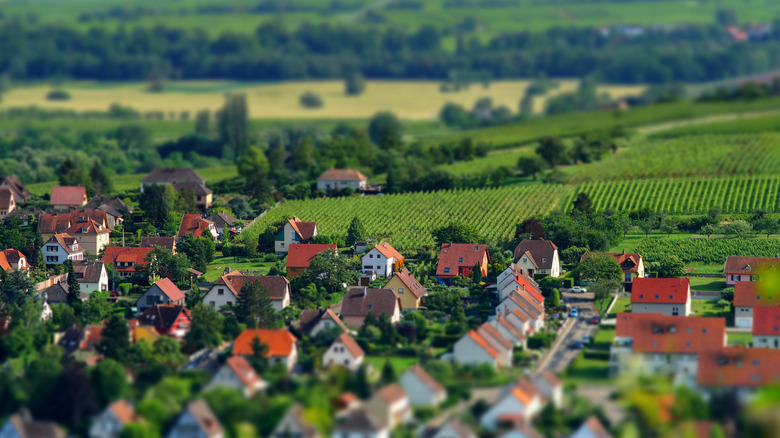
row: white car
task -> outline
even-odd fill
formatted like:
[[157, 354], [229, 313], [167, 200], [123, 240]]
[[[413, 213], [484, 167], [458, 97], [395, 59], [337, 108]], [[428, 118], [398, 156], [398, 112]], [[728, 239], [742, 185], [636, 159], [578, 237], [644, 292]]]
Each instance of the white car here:
[[588, 290], [579, 286], [574, 286], [571, 290], [571, 292], [576, 293], [584, 293]]

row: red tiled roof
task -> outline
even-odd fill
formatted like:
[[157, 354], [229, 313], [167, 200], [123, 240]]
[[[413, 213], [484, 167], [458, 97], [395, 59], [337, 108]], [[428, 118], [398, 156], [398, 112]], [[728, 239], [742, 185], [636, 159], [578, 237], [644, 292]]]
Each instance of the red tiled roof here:
[[516, 277], [515, 281], [523, 291], [525, 291], [539, 303], [544, 303], [544, 298], [540, 291], [536, 288], [532, 286], [522, 277]]
[[484, 350], [492, 357], [495, 358], [498, 356], [498, 352], [496, 349], [489, 345], [487, 341], [475, 330], [472, 330], [467, 333], [467, 336], [471, 339]]
[[202, 235], [203, 231], [208, 230], [210, 224], [214, 224], [209, 220], [205, 219], [199, 214], [184, 214], [176, 237], [185, 237], [187, 234], [192, 233], [194, 238], [198, 238]]
[[[403, 268], [402, 270], [395, 273], [394, 276], [396, 276], [401, 280], [411, 293], [415, 295], [416, 298], [420, 298], [426, 295], [427, 291], [420, 283], [410, 272], [407, 268]], [[386, 288], [387, 282], [384, 287]]]
[[408, 396], [401, 386], [395, 383], [393, 383], [383, 387], [378, 390], [376, 394], [389, 404], [394, 404], [402, 400]]
[[404, 260], [404, 257], [387, 242], [383, 242], [373, 247], [382, 254], [389, 259], [394, 258], [397, 260]]
[[301, 221], [298, 217], [294, 217], [288, 221], [288, 222], [294, 230], [300, 237], [301, 241], [307, 241], [314, 237], [314, 235], [316, 228], [316, 222], [305, 222]]
[[368, 178], [360, 172], [356, 170], [352, 169], [337, 169], [333, 168], [327, 170], [317, 178], [317, 180], [330, 181], [364, 181]]
[[103, 226], [107, 226], [106, 212], [102, 210], [96, 209], [80, 209], [78, 210], [72, 210], [69, 214], [71, 223], [89, 221], [90, 219]]
[[697, 383], [701, 386], [732, 387], [761, 387], [780, 382], [780, 349], [735, 347], [725, 347], [723, 348], [700, 352], [698, 356], [698, 362]]
[[544, 312], [544, 306], [533, 298], [528, 292], [519, 288], [517, 288], [509, 294], [508, 298], [513, 302], [521, 309], [530, 316], [532, 315], [541, 316]]
[[14, 200], [14, 196], [13, 192], [10, 188], [4, 187], [0, 187], [0, 209], [6, 210], [10, 209], [11, 206]]
[[398, 296], [392, 289], [375, 289], [363, 287], [356, 287], [349, 290], [342, 299], [341, 313], [342, 317], [357, 317], [366, 316], [370, 310], [377, 316], [384, 314], [392, 317], [396, 309], [400, 306]]
[[510, 341], [503, 337], [497, 329], [490, 324], [491, 323], [486, 322], [481, 325], [477, 330], [479, 334], [483, 336], [483, 338], [491, 338], [505, 349], [512, 349], [513, 345]]
[[754, 336], [780, 336], [780, 307], [766, 307], [760, 306], [753, 309], [753, 324], [752, 328]]
[[[634, 273], [638, 272], [639, 264], [642, 259], [641, 255], [637, 253], [628, 253], [622, 252], [606, 253], [612, 257], [620, 266], [624, 273]], [[598, 253], [585, 252], [581, 257], [581, 261], [592, 254], [600, 254]]]
[[334, 311], [329, 307], [322, 309], [306, 309], [301, 312], [299, 323], [302, 330], [306, 333], [308, 333], [323, 319], [332, 321], [343, 330], [347, 330], [346, 326]]
[[322, 252], [333, 250], [333, 251], [337, 251], [337, 245], [333, 244], [290, 244], [286, 262], [286, 268], [308, 268], [310, 260], [316, 255]]
[[728, 275], [756, 275], [761, 268], [772, 268], [776, 269], [780, 268], [780, 258], [774, 257], [746, 257], [730, 256], [726, 258], [723, 272]]
[[56, 186], [51, 188], [50, 205], [82, 206], [87, 202], [87, 196], [85, 187], [67, 186]]
[[262, 276], [244, 275], [237, 271], [233, 271], [228, 274], [220, 277], [215, 284], [218, 285], [224, 284], [238, 297], [244, 285], [259, 282], [267, 291], [270, 299], [275, 300], [284, 300], [287, 295], [289, 287], [289, 282], [284, 276]]
[[246, 387], [252, 388], [258, 384], [263, 382], [262, 378], [260, 378], [252, 367], [245, 358], [244, 356], [234, 355], [227, 359], [226, 363], [237, 377], [238, 377], [242, 384]]
[[85, 221], [77, 222], [70, 226], [65, 232], [73, 235], [76, 234], [93, 235], [106, 234], [110, 233], [110, 230], [90, 218]]
[[725, 344], [726, 331], [724, 318], [718, 318], [691, 316], [686, 317], [672, 316], [665, 316], [659, 313], [618, 313], [616, 327], [616, 337], [633, 338], [633, 351], [643, 353], [696, 353], [706, 350], [722, 348]]
[[514, 315], [518, 318], [523, 322], [529, 322], [530, 320], [529, 316], [524, 313], [518, 309], [516, 308], [514, 309], [508, 313]]
[[176, 301], [184, 299], [185, 297], [184, 293], [168, 278], [164, 278], [157, 281], [153, 284], [160, 288], [163, 293], [172, 301]]
[[364, 356], [364, 352], [354, 339], [347, 333], [342, 333], [333, 343], [339, 343], [345, 346], [348, 351], [349, 351], [353, 358], [358, 358]]
[[[481, 264], [487, 254], [487, 245], [481, 244], [472, 244], [444, 243], [441, 247], [436, 275], [438, 277], [453, 277], [458, 275], [460, 267], [464, 267], [473, 268], [477, 263]], [[449, 268], [449, 272], [445, 272], [445, 268]]]
[[135, 413], [133, 407], [127, 401], [123, 400], [119, 400], [109, 405], [108, 409], [113, 413], [115, 417], [122, 425], [133, 422], [138, 422], [142, 420], [140, 416]]
[[106, 265], [111, 265], [114, 261], [114, 257], [116, 257], [116, 262], [130, 262], [135, 264], [132, 266], [115, 266], [115, 269], [119, 271], [135, 272], [137, 267], [143, 266], [147, 263], [146, 258], [153, 249], [149, 247], [120, 247], [110, 246], [105, 248], [103, 260]]
[[596, 416], [590, 416], [583, 425], [585, 427], [591, 432], [590, 436], [594, 438], [613, 438], [606, 430]]
[[557, 246], [549, 240], [539, 239], [533, 240], [524, 240], [519, 243], [514, 252], [514, 259], [518, 260], [523, 253], [528, 252], [533, 256], [535, 263], [539, 269], [551, 269], [554, 256]]
[[252, 354], [252, 341], [257, 337], [262, 342], [268, 345], [268, 350], [267, 357], [281, 356], [285, 357], [291, 354], [297, 340], [288, 330], [252, 329], [246, 329], [234, 340], [233, 351], [233, 355], [248, 355]]
[[44, 234], [53, 234], [65, 232], [70, 227], [72, 218], [70, 214], [56, 214], [42, 213], [38, 219], [38, 232]]
[[0, 253], [2, 258], [11, 268], [13, 264], [18, 264], [21, 260], [25, 260], [25, 266], [19, 268], [22, 270], [27, 270], [31, 268], [26, 262], [26, 257], [19, 251], [13, 248], [9, 248], [4, 250]]
[[776, 293], [768, 293], [761, 290], [762, 282], [740, 281], [735, 283], [733, 304], [737, 307], [750, 307], [763, 306], [765, 307], [780, 306], [780, 294]]
[[222, 436], [222, 427], [219, 421], [206, 402], [202, 399], [196, 399], [188, 404], [187, 410], [189, 411], [198, 424], [199, 427], [205, 436], [209, 437]]
[[517, 328], [504, 317], [500, 315], [495, 317], [496, 323], [502, 326], [506, 330], [510, 332], [515, 338], [520, 339], [525, 339], [525, 335]]
[[653, 303], [676, 304], [683, 304], [688, 302], [690, 295], [689, 279], [669, 278], [634, 278], [631, 295], [631, 303]]
[[153, 326], [157, 329], [168, 330], [172, 328], [179, 319], [182, 313], [189, 319], [191, 319], [190, 311], [183, 306], [171, 305], [167, 304], [161, 305], [155, 305], [145, 310], [137, 319], [137, 325]]
[[[56, 243], [60, 245], [66, 252], [70, 254], [78, 252], [83, 251], [83, 248], [78, 244], [76, 239], [66, 233], [60, 233], [54, 235], [48, 239], [46, 243]], [[76, 249], [72, 249], [71, 246], [76, 242]]]

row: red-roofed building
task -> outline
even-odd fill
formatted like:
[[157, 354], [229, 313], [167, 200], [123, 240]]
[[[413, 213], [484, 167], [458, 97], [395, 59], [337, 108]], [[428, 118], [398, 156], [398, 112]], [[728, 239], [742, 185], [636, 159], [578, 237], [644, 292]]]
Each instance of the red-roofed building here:
[[110, 230], [102, 224], [90, 218], [86, 218], [85, 220], [73, 223], [66, 231], [66, 233], [78, 239], [80, 244], [88, 254], [95, 256], [99, 254], [109, 243]]
[[164, 278], [155, 282], [137, 301], [136, 305], [139, 311], [142, 312], [155, 305], [166, 304], [171, 304], [181, 306], [185, 305], [185, 294], [168, 278]]
[[766, 307], [760, 306], [754, 308], [753, 315], [753, 325], [752, 329], [753, 337], [753, 346], [757, 348], [772, 348], [776, 349], [780, 348], [780, 307], [775, 306], [771, 307]]
[[633, 287], [631, 295], [632, 313], [661, 313], [668, 316], [691, 316], [691, 296], [689, 279], [669, 278], [636, 278], [633, 282]]
[[383, 289], [391, 289], [398, 295], [401, 302], [401, 306], [403, 310], [417, 311], [420, 307], [422, 297], [427, 296], [427, 291], [415, 277], [410, 273], [408, 269], [404, 268], [395, 273], [391, 279], [384, 285]]
[[317, 190], [337, 190], [343, 188], [351, 188], [356, 191], [365, 188], [367, 181], [367, 177], [357, 170], [351, 169], [337, 169], [333, 168], [327, 170], [317, 178]]
[[[740, 281], [734, 285], [734, 296], [733, 300], [735, 319], [735, 327], [744, 328], [752, 328], [754, 319], [754, 308], [759, 307], [776, 307], [780, 306], [780, 293], [773, 290], [768, 286], [764, 287], [764, 284], [760, 282]], [[768, 289], [765, 292], [762, 288]]]
[[[623, 251], [618, 253], [605, 253], [612, 257], [619, 265], [623, 272], [623, 277], [622, 281], [625, 291], [630, 292], [632, 291], [632, 283], [635, 278], [645, 278], [645, 272], [643, 260], [641, 255], [637, 253], [627, 253]], [[583, 260], [590, 255], [595, 253], [585, 252], [580, 259]]]
[[726, 280], [727, 286], [734, 286], [736, 282], [743, 281], [757, 281], [759, 278], [759, 274], [762, 269], [780, 269], [780, 258], [776, 257], [748, 257], [728, 256], [726, 260], [723, 271], [726, 276]]
[[17, 271], [27, 271], [31, 268], [27, 261], [25, 256], [18, 250], [9, 248], [0, 252], [0, 268], [7, 272]]
[[558, 247], [552, 241], [541, 239], [529, 239], [520, 242], [514, 251], [514, 264], [524, 273], [531, 277], [535, 274], [548, 274], [552, 277], [558, 277], [560, 274], [560, 265]]
[[154, 248], [148, 247], [121, 247], [109, 246], [105, 248], [103, 260], [107, 266], [112, 266], [119, 277], [130, 277], [143, 268], [148, 262], [146, 259]]
[[403, 267], [404, 257], [387, 242], [384, 242], [377, 245], [362, 256], [362, 272], [365, 274], [373, 274], [379, 277], [387, 278], [399, 270]]
[[313, 237], [318, 234], [317, 226], [316, 222], [303, 222], [298, 217], [294, 217], [287, 221], [283, 226], [279, 227], [275, 241], [275, 254], [280, 255], [287, 254], [291, 245], [296, 244], [309, 243]]
[[275, 310], [279, 312], [289, 305], [291, 297], [290, 283], [284, 276], [266, 276], [244, 275], [239, 271], [231, 271], [225, 275], [221, 276], [212, 286], [203, 298], [203, 302], [218, 310], [227, 305], [234, 305], [237, 301], [239, 295], [243, 286], [250, 283], [259, 282], [266, 290]]
[[118, 400], [109, 405], [102, 413], [93, 418], [92, 424], [89, 430], [89, 438], [115, 438], [119, 437], [122, 430], [128, 423], [133, 423], [144, 422], [144, 419], [135, 413], [133, 405], [124, 400]]
[[547, 401], [528, 379], [523, 378], [519, 380], [507, 390], [503, 394], [480, 418], [480, 423], [482, 427], [488, 430], [494, 430], [500, 427], [513, 427], [526, 424], [530, 424], [546, 405]]
[[77, 239], [65, 233], [56, 234], [49, 238], [44, 244], [42, 248], [42, 254], [47, 264], [61, 264], [68, 260], [81, 260], [85, 259], [85, 251], [80, 245]]
[[686, 317], [665, 316], [658, 313], [618, 313], [616, 323], [616, 335], [610, 354], [610, 368], [612, 373], [631, 373], [659, 376], [672, 376], [677, 382], [691, 384], [695, 383], [697, 361], [699, 352], [723, 348], [726, 344], [726, 330], [724, 318], [690, 316]]
[[499, 351], [493, 347], [475, 330], [471, 330], [454, 344], [453, 356], [460, 364], [475, 365], [488, 364], [496, 368], [500, 367], [499, 355]]
[[500, 331], [488, 322], [486, 322], [476, 329], [477, 333], [492, 347], [498, 352], [498, 367], [512, 367], [512, 362], [514, 344], [508, 339], [503, 336]]
[[337, 255], [337, 245], [333, 244], [290, 244], [286, 262], [286, 272], [288, 278], [294, 278], [303, 274], [310, 265], [310, 260], [316, 255], [323, 252], [332, 251]]
[[271, 364], [280, 363], [284, 363], [289, 372], [297, 361], [297, 338], [285, 329], [278, 330], [264, 329], [246, 329], [234, 340], [232, 353], [235, 355], [251, 355], [253, 351], [252, 345], [255, 337], [268, 346], [268, 350], [266, 356]]
[[217, 387], [224, 387], [238, 389], [247, 399], [260, 390], [264, 390], [268, 387], [268, 383], [259, 376], [245, 358], [244, 356], [232, 356], [223, 364], [206, 387], [206, 390]]
[[530, 328], [531, 332], [539, 331], [544, 326], [545, 312], [543, 301], [539, 302], [536, 297], [526, 290], [520, 287], [516, 287], [496, 308], [496, 315], [507, 315], [517, 311], [527, 316], [530, 321]]
[[85, 187], [71, 186], [56, 186], [51, 188], [50, 205], [56, 209], [68, 209], [82, 207], [88, 202], [87, 194]]
[[330, 346], [323, 355], [322, 362], [323, 367], [327, 368], [333, 366], [340, 366], [350, 370], [355, 371], [362, 365], [365, 354], [363, 350], [351, 336], [347, 333], [342, 333]]
[[192, 232], [193, 238], [198, 238], [204, 235], [209, 236], [216, 242], [218, 235], [214, 222], [204, 218], [199, 214], [184, 214], [177, 234], [177, 238], [183, 238]]
[[16, 209], [16, 202], [13, 191], [9, 187], [0, 187], [0, 218], [3, 218]]
[[438, 280], [450, 284], [453, 278], [459, 275], [466, 276], [470, 276], [476, 265], [481, 271], [483, 276], [487, 276], [489, 261], [490, 261], [487, 249], [487, 245], [481, 244], [472, 244], [444, 243], [441, 247], [436, 275]]
[[780, 350], [775, 349], [736, 347], [726, 347], [722, 348], [700, 352], [698, 363], [697, 384], [699, 388], [711, 390], [721, 390], [726, 389], [735, 390], [740, 400], [745, 400], [757, 389], [780, 382]]

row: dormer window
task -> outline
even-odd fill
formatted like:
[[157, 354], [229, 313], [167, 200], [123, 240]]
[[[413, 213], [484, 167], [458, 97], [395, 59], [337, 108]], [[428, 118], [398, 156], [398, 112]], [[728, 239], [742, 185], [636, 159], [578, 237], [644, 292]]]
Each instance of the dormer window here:
[[463, 261], [463, 257], [460, 257], [459, 259], [459, 263], [462, 263]]
[[87, 233], [88, 232], [88, 228], [85, 227], [81, 229], [82, 234], [83, 233]]
[[542, 258], [542, 261], [543, 263], [546, 262], [546, 258]]

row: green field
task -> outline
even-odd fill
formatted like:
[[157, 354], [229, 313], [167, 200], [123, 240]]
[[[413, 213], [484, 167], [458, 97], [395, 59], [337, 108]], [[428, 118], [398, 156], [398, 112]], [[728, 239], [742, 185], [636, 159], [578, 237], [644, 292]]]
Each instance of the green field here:
[[691, 123], [669, 128], [656, 133], [650, 133], [648, 137], [656, 139], [674, 138], [686, 136], [699, 135], [724, 134], [764, 133], [769, 132], [780, 132], [780, 118], [775, 111], [771, 111], [769, 115], [765, 115], [761, 114], [749, 117], [738, 117], [731, 120], [723, 120], [704, 123]]

